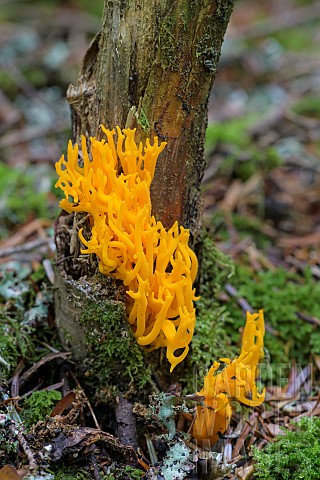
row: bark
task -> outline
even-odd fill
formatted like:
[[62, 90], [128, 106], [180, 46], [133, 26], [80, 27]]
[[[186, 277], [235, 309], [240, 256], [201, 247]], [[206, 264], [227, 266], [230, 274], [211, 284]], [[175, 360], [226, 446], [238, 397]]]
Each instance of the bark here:
[[[201, 228], [201, 208], [200, 185], [205, 167], [203, 148], [207, 117], [208, 99], [215, 76], [224, 35], [235, 0], [105, 0], [101, 31], [93, 40], [84, 58], [77, 84], [68, 88], [67, 97], [71, 107], [73, 142], [79, 142], [80, 135], [100, 137], [99, 125], [103, 123], [108, 128], [129, 126], [137, 129], [136, 136], [143, 141], [147, 137], [157, 136], [168, 143], [158, 161], [152, 187], [152, 203], [154, 216], [169, 228], [177, 219], [180, 224], [190, 228], [194, 243]], [[79, 360], [88, 356], [81, 312], [87, 303], [79, 293], [83, 291], [83, 285], [79, 287], [84, 275], [91, 281], [89, 296], [92, 301], [114, 301], [113, 295], [119, 291], [117, 286], [106, 295], [94, 290], [96, 263], [79, 257], [79, 244], [71, 229], [84, 219], [78, 215], [74, 217], [60, 216], [56, 228], [57, 254], [58, 263], [57, 274], [59, 291], [68, 290], [68, 294], [57, 294], [57, 321], [63, 339], [78, 355]], [[74, 307], [76, 296], [80, 297], [78, 308]]]
[[152, 203], [155, 216], [169, 227], [177, 220], [197, 233], [201, 217], [200, 198], [200, 184], [204, 171], [203, 147], [207, 118], [208, 99], [216, 72], [225, 31], [235, 0], [105, 0], [102, 30], [93, 41], [85, 57], [77, 86], [70, 86], [67, 96], [73, 111], [73, 125], [74, 141], [79, 141], [79, 134], [100, 136], [99, 127], [101, 123], [112, 129], [115, 125], [137, 127], [137, 135], [142, 139], [156, 135], [169, 143], [158, 162], [152, 192]]

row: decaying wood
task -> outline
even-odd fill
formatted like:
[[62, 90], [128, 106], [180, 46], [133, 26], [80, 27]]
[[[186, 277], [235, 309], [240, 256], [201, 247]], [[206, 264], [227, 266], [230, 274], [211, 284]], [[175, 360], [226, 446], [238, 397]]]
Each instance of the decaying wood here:
[[133, 412], [133, 406], [129, 401], [122, 397], [120, 397], [117, 402], [115, 410], [116, 419], [117, 423], [117, 438], [125, 445], [132, 446], [136, 451], [138, 446], [137, 439], [136, 421]]
[[139, 0], [115, 1], [105, 0], [102, 30], [94, 39], [85, 56], [77, 85], [69, 87], [68, 98], [73, 114], [73, 140], [78, 141], [81, 134], [95, 136], [100, 135], [99, 126], [102, 122], [109, 128], [130, 126], [137, 128], [137, 136], [142, 139], [156, 135], [168, 144], [158, 163], [152, 189], [152, 203], [155, 216], [169, 228], [176, 220], [192, 229], [193, 235], [198, 232], [200, 220], [200, 183], [204, 172], [203, 147], [206, 124], [208, 98], [216, 72], [225, 31], [235, 0], [178, 0]]
[[[195, 245], [201, 226], [200, 184], [204, 171], [203, 145], [207, 119], [207, 107], [209, 95], [216, 72], [224, 35], [235, 0], [105, 0], [101, 31], [94, 38], [84, 58], [80, 74], [75, 85], [70, 85], [67, 94], [72, 114], [72, 142], [79, 142], [81, 135], [101, 137], [100, 123], [111, 129], [116, 126], [136, 128], [136, 139], [141, 141], [156, 136], [167, 144], [158, 161], [151, 191], [153, 214], [168, 228], [176, 221], [191, 229], [192, 240]], [[86, 331], [81, 316], [86, 307], [83, 285], [90, 285], [89, 297], [91, 302], [114, 302], [112, 295], [119, 287], [112, 278], [109, 283], [114, 285], [105, 296], [95, 293], [97, 265], [93, 256], [81, 256], [77, 232], [80, 221], [86, 229], [86, 222], [81, 214], [73, 216], [61, 215], [56, 223], [55, 235], [57, 248], [56, 271], [56, 320], [63, 344], [72, 351], [79, 362], [89, 354], [86, 345]], [[91, 326], [97, 333], [97, 347], [102, 336], [99, 325], [91, 322]], [[132, 391], [136, 382], [135, 378], [130, 385]]]

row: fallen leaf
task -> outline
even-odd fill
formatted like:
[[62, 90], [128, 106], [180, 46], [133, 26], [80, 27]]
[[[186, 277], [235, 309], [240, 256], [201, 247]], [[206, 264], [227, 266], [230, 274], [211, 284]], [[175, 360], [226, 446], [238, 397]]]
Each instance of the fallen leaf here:
[[0, 471], [0, 480], [21, 480], [21, 478], [16, 471], [11, 465], [5, 465]]
[[283, 429], [282, 431], [280, 427], [280, 426], [276, 424], [270, 423], [266, 425], [269, 432], [273, 437], [277, 435], [284, 435]]
[[74, 401], [76, 397], [76, 396], [75, 392], [71, 391], [60, 400], [56, 405], [50, 415], [50, 417], [53, 417], [57, 415], [61, 415], [67, 408], [71, 406]]
[[254, 472], [254, 466], [247, 466], [245, 467], [240, 467], [240, 468], [236, 470], [237, 478], [240, 480], [247, 480], [252, 477], [252, 476]]
[[314, 360], [320, 372], [320, 355], [314, 355]]

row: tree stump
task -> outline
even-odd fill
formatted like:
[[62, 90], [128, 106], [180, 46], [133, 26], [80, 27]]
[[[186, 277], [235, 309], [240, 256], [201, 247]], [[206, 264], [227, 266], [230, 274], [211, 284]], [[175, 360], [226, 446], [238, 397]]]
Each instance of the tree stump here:
[[[190, 229], [193, 245], [198, 241], [201, 228], [201, 204], [200, 185], [205, 167], [203, 149], [207, 119], [208, 99], [216, 73], [224, 35], [235, 0], [105, 0], [101, 31], [96, 36], [87, 50], [76, 86], [70, 85], [67, 95], [72, 115], [72, 141], [79, 143], [81, 135], [101, 137], [100, 123], [111, 129], [116, 126], [136, 128], [136, 140], [156, 137], [168, 143], [158, 160], [151, 193], [153, 214], [168, 228], [176, 221]], [[56, 321], [63, 344], [72, 351], [76, 360], [81, 366], [87, 383], [101, 392], [126, 394], [135, 394], [151, 384], [151, 375], [142, 350], [136, 343], [126, 319], [125, 308], [125, 293], [121, 284], [110, 277], [104, 277], [98, 273], [95, 259], [80, 255], [80, 244], [76, 233], [80, 226], [88, 229], [87, 218], [82, 214], [71, 215], [62, 213], [56, 223], [55, 234], [57, 249], [56, 288]], [[168, 372], [169, 363], [161, 366]]]

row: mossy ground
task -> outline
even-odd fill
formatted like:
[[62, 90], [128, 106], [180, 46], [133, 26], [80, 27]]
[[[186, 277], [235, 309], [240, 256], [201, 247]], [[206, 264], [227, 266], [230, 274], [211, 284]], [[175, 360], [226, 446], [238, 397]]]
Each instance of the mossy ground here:
[[118, 468], [119, 469], [114, 469], [112, 473], [103, 475], [101, 476], [101, 480], [139, 480], [144, 477], [144, 473], [140, 470], [133, 468], [135, 467], [126, 466], [126, 467], [122, 469]]
[[[41, 266], [34, 273], [28, 264], [17, 262], [9, 262], [1, 265], [0, 272], [1, 281], [0, 290], [0, 358], [0, 371], [4, 379], [8, 379], [13, 373], [21, 357], [28, 358], [30, 362], [36, 362], [43, 350], [39, 342], [46, 340], [52, 341], [56, 347], [58, 343], [56, 335], [46, 322], [53, 300], [53, 292], [46, 279], [44, 270]], [[35, 336], [38, 325], [43, 326]]]
[[62, 398], [62, 394], [59, 391], [53, 390], [49, 391], [35, 391], [24, 401], [22, 415], [21, 413], [21, 418], [25, 425], [27, 429], [39, 421], [44, 420], [46, 416], [50, 414], [57, 402]]
[[[288, 373], [293, 362], [301, 369], [312, 361], [312, 357], [320, 351], [320, 334], [316, 319], [312, 324], [312, 318], [318, 318], [319, 313], [318, 300], [320, 293], [320, 285], [307, 267], [301, 274], [283, 268], [265, 269], [256, 272], [244, 264], [236, 264], [216, 247], [209, 236], [205, 235], [203, 241], [203, 257], [201, 268], [200, 300], [196, 302], [197, 312], [197, 323], [190, 353], [187, 360], [189, 368], [187, 379], [187, 391], [196, 391], [201, 384], [203, 376], [214, 360], [224, 356], [232, 357], [238, 354], [241, 343], [241, 333], [245, 323], [245, 315], [234, 298], [227, 298], [225, 286], [228, 281], [236, 288], [238, 295], [247, 301], [254, 311], [263, 309], [267, 328], [265, 336], [265, 357], [260, 369], [262, 380], [272, 384], [286, 382]], [[259, 241], [263, 243], [267, 240], [260, 232]]]
[[75, 465], [61, 465], [51, 470], [53, 475], [54, 475], [54, 480], [88, 480], [92, 478], [90, 474], [85, 468], [79, 467]]
[[[277, 238], [265, 235], [264, 227], [275, 226], [278, 236], [297, 237], [317, 231], [319, 204], [319, 140], [316, 120], [319, 120], [318, 84], [313, 55], [315, 48], [314, 36], [319, 28], [319, 19], [273, 33], [259, 31], [260, 39], [243, 38], [255, 25], [255, 17], [274, 28], [273, 16], [281, 12], [281, 2], [260, 3], [244, 0], [235, 8], [234, 32], [240, 24], [240, 36], [224, 42], [224, 60], [216, 81], [212, 113], [215, 121], [207, 131], [207, 152], [209, 168], [218, 165], [205, 189], [204, 197], [219, 218], [208, 225], [211, 239], [235, 257], [235, 274], [229, 278], [230, 266], [211, 245], [212, 256], [205, 254], [202, 266], [201, 300], [197, 304], [198, 316], [196, 333], [182, 376], [170, 376], [184, 382], [186, 392], [191, 393], [198, 389], [207, 367], [222, 355], [237, 355], [245, 316], [234, 298], [227, 298], [224, 283], [229, 281], [254, 309], [264, 308], [266, 321], [270, 328], [266, 335], [266, 357], [272, 366], [289, 367], [293, 361], [305, 366], [320, 349], [317, 325], [299, 318], [297, 312], [319, 320], [319, 288], [314, 276], [304, 268], [306, 264], [317, 265], [315, 246], [288, 251], [297, 264], [286, 262], [286, 251], [277, 248]], [[27, 2], [23, 9], [15, 7], [23, 2], [7, 2], [0, 11], [7, 32], [0, 58], [11, 68], [0, 76], [0, 84], [4, 94], [2, 155], [4, 163], [0, 188], [2, 204], [0, 235], [3, 239], [14, 234], [26, 223], [38, 217], [53, 218], [58, 204], [51, 193], [53, 165], [69, 137], [70, 122], [64, 98], [67, 87], [76, 77], [79, 66], [79, 39], [92, 38], [99, 27], [103, 1], [81, 0], [62, 12], [66, 21], [61, 24], [60, 1]], [[24, 268], [31, 260], [27, 253], [23, 260], [1, 275], [0, 354], [11, 367], [0, 363], [1, 371], [7, 379], [13, 375], [20, 358], [26, 362], [25, 370], [50, 351], [45, 345], [61, 349], [48, 320], [52, 314], [52, 300], [41, 301], [52, 294], [39, 277], [32, 280]], [[301, 478], [309, 480], [318, 475], [318, 447], [319, 429], [302, 426], [259, 456], [255, 475], [263, 479]], [[251, 193], [246, 201], [229, 213], [237, 239], [232, 243], [228, 230], [218, 227], [226, 221], [219, 206], [235, 179], [244, 183], [257, 175], [262, 179], [259, 188]], [[5, 404], [0, 406], [0, 413], [7, 415], [0, 427], [1, 460], [17, 467], [21, 458], [12, 418], [8, 418]], [[88, 365], [88, 380], [95, 394], [99, 380], [106, 380], [100, 361], [105, 353], [111, 358], [116, 349], [105, 352], [92, 330], [87, 338], [92, 352], [97, 348], [98, 365], [95, 380], [94, 365]], [[40, 370], [19, 393], [25, 394], [37, 387], [37, 381], [45, 381], [39, 388], [49, 386], [58, 381], [59, 362], [53, 362]], [[275, 268], [254, 268], [246, 254], [236, 253], [240, 244], [249, 237], [256, 248], [275, 264]], [[92, 471], [81, 464], [61, 465], [53, 472], [57, 480], [80, 480], [92, 478]], [[301, 202], [294, 187], [290, 191], [285, 188], [293, 171], [304, 172], [310, 181]], [[199, 60], [209, 68], [215, 68], [215, 52], [211, 45], [195, 46]], [[134, 473], [123, 468], [104, 475], [100, 472], [101, 479], [134, 478]], [[171, 36], [163, 54], [164, 66], [175, 67]], [[283, 113], [275, 123], [263, 123], [271, 110], [283, 106]], [[191, 1], [178, 21], [183, 29], [188, 22], [195, 1]], [[131, 357], [121, 356], [119, 360], [129, 384], [132, 375], [126, 369]], [[293, 0], [292, 10], [305, 5], [313, 9], [314, 1]], [[49, 112], [50, 132], [42, 138], [43, 120]], [[23, 134], [39, 127], [41, 136], [28, 139]], [[85, 6], [90, 15], [85, 21], [78, 14], [79, 5]], [[172, 25], [168, 22], [162, 26], [162, 34], [172, 36]], [[111, 313], [101, 306], [105, 330]], [[59, 98], [47, 95], [58, 82]], [[278, 204], [279, 195], [290, 199], [288, 204]], [[274, 217], [266, 201], [271, 201], [278, 217]], [[11, 396], [6, 383], [0, 393]], [[39, 265], [39, 257], [32, 256], [32, 265]], [[273, 383], [287, 380], [273, 375]], [[91, 20], [96, 11], [99, 25]], [[10, 115], [18, 112], [18, 122]], [[141, 365], [138, 353], [133, 359]], [[139, 121], [147, 127], [142, 114]], [[268, 10], [272, 20], [264, 18]], [[108, 395], [101, 390], [100, 399]], [[38, 14], [32, 12], [35, 2]], [[291, 109], [289, 99], [295, 102]], [[49, 16], [42, 15], [48, 9]], [[22, 400], [17, 406], [24, 407]]]
[[[302, 368], [312, 361], [312, 356], [320, 350], [320, 333], [316, 323], [311, 323], [306, 320], [318, 317], [318, 300], [320, 293], [320, 284], [313, 278], [309, 269], [305, 270], [302, 275], [280, 268], [272, 270], [262, 270], [258, 272], [253, 272], [247, 267], [238, 265], [231, 283], [237, 288], [239, 296], [243, 297], [255, 311], [263, 307], [267, 330], [265, 336], [265, 342], [266, 356], [261, 368], [262, 378], [274, 383], [287, 381], [286, 375], [290, 369], [293, 362]], [[238, 340], [239, 332], [243, 325], [243, 313], [233, 301], [226, 303], [226, 308], [228, 313], [227, 328], [228, 335], [233, 343]]]
[[297, 425], [297, 428], [291, 431], [285, 431], [285, 435], [278, 436], [275, 442], [268, 445], [264, 451], [253, 449], [253, 455], [256, 462], [256, 471], [255, 478], [262, 480], [290, 480], [294, 479], [313, 480], [318, 480], [320, 468], [320, 417], [311, 418], [303, 417]]
[[[53, 191], [54, 179], [51, 168], [44, 165], [34, 165], [19, 169], [14, 169], [0, 162], [0, 195], [1, 201], [0, 224], [0, 239], [5, 238], [13, 225], [22, 224], [34, 217], [40, 218], [44, 218], [53, 220], [58, 214], [58, 210], [57, 206], [50, 205], [49, 198], [54, 195], [49, 190]], [[18, 196], [14, 192], [19, 192]]]

